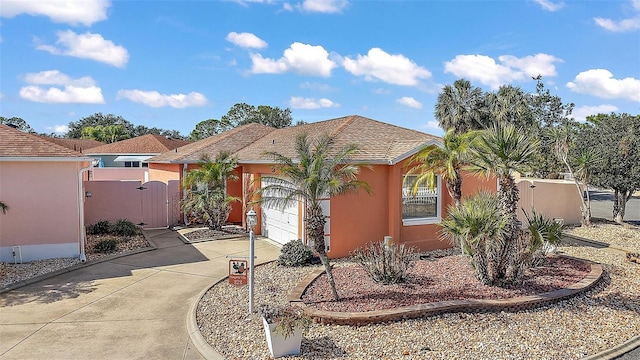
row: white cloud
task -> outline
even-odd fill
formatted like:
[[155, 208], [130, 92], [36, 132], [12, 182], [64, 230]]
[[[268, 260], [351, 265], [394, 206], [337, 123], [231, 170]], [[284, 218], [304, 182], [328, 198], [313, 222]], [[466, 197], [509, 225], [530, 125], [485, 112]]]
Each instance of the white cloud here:
[[556, 76], [557, 74], [554, 64], [554, 62], [562, 62], [562, 60], [551, 55], [540, 53], [532, 56], [527, 56], [520, 58], [510, 55], [499, 56], [498, 60], [502, 62], [506, 66], [520, 70], [526, 75], [532, 77], [539, 75], [544, 77], [551, 76]]
[[640, 17], [635, 17], [621, 20], [617, 22], [611, 19], [603, 18], [594, 18], [595, 23], [599, 26], [607, 30], [614, 32], [628, 32], [640, 29]]
[[440, 126], [439, 125], [438, 121], [432, 120], [430, 121], [428, 121], [424, 126], [424, 128], [431, 129], [437, 129], [441, 130]]
[[503, 55], [498, 57], [499, 63], [492, 58], [484, 55], [458, 55], [452, 60], [445, 63], [445, 72], [453, 74], [461, 78], [478, 81], [495, 89], [502, 85], [508, 84], [514, 81], [520, 81], [537, 75], [550, 76], [555, 76], [557, 73], [553, 62], [562, 62], [562, 60], [551, 55], [541, 53], [534, 55], [520, 58], [510, 55]]
[[411, 60], [400, 54], [389, 54], [379, 48], [371, 48], [367, 55], [358, 55], [356, 60], [346, 57], [343, 61], [343, 65], [347, 71], [356, 76], [364, 76], [365, 80], [369, 81], [380, 80], [387, 83], [406, 86], [414, 86], [419, 84], [419, 79], [431, 78], [431, 71], [417, 65]]
[[344, 8], [348, 5], [348, 0], [304, 0], [301, 6], [302, 10], [306, 12], [334, 13], [341, 13]]
[[315, 91], [324, 92], [329, 92], [334, 90], [330, 85], [321, 83], [316, 83], [308, 82], [308, 81], [301, 84], [300, 83], [300, 88], [307, 89]]
[[39, 85], [63, 85], [86, 86], [92, 86], [96, 84], [95, 80], [88, 76], [76, 79], [73, 79], [67, 75], [57, 70], [50, 70], [46, 71], [42, 71], [37, 73], [29, 73], [24, 76], [24, 81], [30, 84]]
[[36, 49], [47, 51], [56, 55], [63, 55], [94, 60], [118, 67], [123, 68], [128, 61], [129, 57], [128, 51], [124, 47], [116, 45], [111, 40], [106, 40], [99, 34], [88, 33], [82, 34], [77, 34], [70, 30], [57, 32], [58, 38], [56, 42], [61, 47], [56, 47], [52, 45], [36, 45]]
[[261, 48], [265, 48], [269, 45], [265, 41], [261, 39], [252, 33], [245, 33], [247, 32], [241, 33], [231, 32], [226, 36], [226, 40], [240, 47], [247, 48], [255, 48], [259, 49]]
[[422, 109], [423, 105], [418, 101], [412, 97], [403, 97], [398, 99], [397, 98], [396, 102], [402, 105], [416, 109]]
[[[74, 79], [65, 74], [55, 70], [50, 70], [37, 73], [29, 73], [24, 76], [24, 81], [30, 84], [20, 89], [19, 94], [21, 98], [30, 101], [44, 103], [78, 103], [101, 104], [105, 102], [100, 88], [96, 86], [96, 82], [90, 77], [83, 77], [78, 79]], [[40, 85], [54, 85], [47, 88]]]
[[252, 68], [252, 73], [267, 73], [278, 74], [292, 71], [302, 75], [329, 77], [333, 68], [337, 66], [335, 62], [329, 59], [329, 53], [321, 46], [314, 46], [297, 42], [294, 42], [289, 48], [285, 50], [282, 57], [276, 60], [268, 58], [264, 58], [259, 54], [251, 54]]
[[533, 0], [537, 3], [545, 10], [552, 12], [558, 11], [559, 10], [564, 7], [564, 3], [561, 1], [556, 3], [550, 0]]
[[585, 106], [579, 107], [574, 109], [572, 113], [573, 117], [577, 120], [583, 122], [585, 121], [587, 116], [601, 114], [599, 113], [608, 114], [612, 112], [616, 112], [619, 110], [617, 106], [606, 104], [595, 106]]
[[598, 17], [594, 18], [594, 22], [599, 26], [609, 31], [616, 32], [629, 32], [634, 31], [640, 29], [640, 0], [631, 0], [631, 4], [633, 9], [637, 14], [629, 18], [617, 21], [608, 18], [604, 18]]
[[68, 132], [69, 128], [67, 125], [55, 125], [53, 126], [47, 127], [47, 130], [51, 131], [57, 134], [63, 134]]
[[573, 80], [565, 85], [574, 92], [583, 93], [596, 96], [601, 98], [610, 99], [615, 98], [628, 99], [633, 101], [640, 102], [640, 79], [630, 77], [622, 79], [617, 79], [613, 78], [613, 74], [609, 71], [605, 69], [592, 69], [579, 73]]
[[0, 16], [10, 18], [18, 15], [25, 14], [36, 16], [45, 16], [50, 18], [53, 22], [60, 23], [66, 23], [72, 25], [82, 24], [88, 26], [92, 25], [93, 23], [107, 19], [107, 10], [111, 4], [109, 0], [7, 0], [3, 0], [0, 9]]
[[392, 92], [388, 89], [382, 88], [377, 88], [371, 91], [373, 92], [373, 93], [381, 95], [387, 95], [391, 93]]
[[70, 85], [64, 86], [64, 89], [53, 87], [47, 89], [36, 85], [29, 85], [21, 88], [19, 93], [21, 98], [30, 101], [44, 103], [76, 103], [99, 104], [104, 103], [104, 99], [100, 88], [95, 86], [85, 87], [79, 87]]
[[162, 107], [169, 106], [175, 108], [197, 107], [206, 105], [208, 101], [203, 94], [196, 92], [191, 92], [188, 94], [173, 94], [169, 95], [161, 94], [156, 91], [146, 91], [134, 89], [135, 90], [119, 90], [117, 94], [117, 99], [127, 99], [131, 101], [144, 104], [151, 107]]
[[295, 97], [292, 96], [290, 99], [289, 104], [290, 107], [296, 109], [313, 109], [324, 108], [339, 107], [340, 105], [326, 98], [322, 98], [318, 99], [311, 98]]

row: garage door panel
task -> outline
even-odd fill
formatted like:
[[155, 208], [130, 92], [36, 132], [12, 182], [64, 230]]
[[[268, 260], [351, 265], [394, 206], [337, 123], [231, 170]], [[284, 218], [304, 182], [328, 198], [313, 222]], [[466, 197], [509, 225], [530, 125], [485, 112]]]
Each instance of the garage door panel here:
[[[267, 204], [262, 204], [262, 235], [279, 243], [284, 244], [290, 241], [298, 238], [298, 203], [290, 205], [283, 209]], [[262, 179], [262, 187], [268, 186], [269, 182], [268, 179]]]

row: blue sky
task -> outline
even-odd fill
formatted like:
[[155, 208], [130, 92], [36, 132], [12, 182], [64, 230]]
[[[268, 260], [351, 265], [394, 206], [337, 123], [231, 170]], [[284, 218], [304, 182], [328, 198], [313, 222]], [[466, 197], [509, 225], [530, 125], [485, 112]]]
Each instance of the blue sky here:
[[326, 0], [283, 1], [258, 0], [218, 1], [0, 0], [0, 116], [24, 118], [37, 132], [64, 132], [66, 124], [97, 112], [119, 114], [134, 124], [178, 130], [185, 136], [203, 119], [221, 118], [236, 102], [292, 108], [293, 119], [309, 122], [356, 114], [409, 128], [440, 135], [432, 112], [441, 88], [462, 77], [489, 92], [506, 83], [534, 92], [536, 83], [530, 77], [541, 74], [546, 85], [565, 102], [575, 102], [574, 118], [581, 120], [594, 113], [625, 112], [638, 115], [640, 107], [640, 0], [576, 1], [539, 0], [507, 1], [390, 1]]

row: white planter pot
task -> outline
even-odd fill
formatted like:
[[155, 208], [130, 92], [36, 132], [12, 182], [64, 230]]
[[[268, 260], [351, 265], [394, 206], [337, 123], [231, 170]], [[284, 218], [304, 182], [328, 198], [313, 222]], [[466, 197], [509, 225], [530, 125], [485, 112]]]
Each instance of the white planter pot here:
[[294, 333], [285, 339], [282, 334], [276, 334], [274, 331], [276, 324], [269, 324], [263, 317], [263, 323], [268, 346], [270, 352], [273, 357], [276, 358], [288, 355], [296, 355], [300, 353], [301, 343], [304, 329], [302, 327], [295, 329]]

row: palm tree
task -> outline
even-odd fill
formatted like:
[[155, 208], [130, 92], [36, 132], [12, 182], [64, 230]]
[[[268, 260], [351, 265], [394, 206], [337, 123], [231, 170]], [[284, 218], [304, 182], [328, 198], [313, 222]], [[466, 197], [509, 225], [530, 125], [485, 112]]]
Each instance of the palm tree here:
[[534, 129], [535, 122], [530, 105], [529, 95], [520, 88], [510, 85], [500, 86], [498, 91], [494, 93], [490, 93], [486, 95], [486, 106], [494, 121], [502, 123], [510, 123], [522, 129]]
[[435, 117], [438, 121], [441, 128], [446, 129], [454, 128], [456, 133], [461, 134], [471, 130], [478, 130], [486, 127], [486, 113], [485, 96], [482, 90], [477, 87], [473, 87], [469, 81], [464, 79], [460, 79], [455, 81], [453, 85], [449, 85], [445, 86], [439, 95], [435, 109]]
[[5, 215], [9, 208], [4, 202], [0, 201], [0, 211]]
[[515, 281], [521, 276], [524, 269], [518, 257], [522, 254], [521, 231], [516, 215], [519, 197], [519, 192], [512, 172], [526, 172], [529, 168], [527, 164], [536, 152], [539, 142], [527, 133], [519, 132], [514, 125], [496, 123], [479, 137], [474, 147], [474, 156], [471, 161], [470, 170], [488, 177], [493, 174], [497, 175], [499, 181], [498, 194], [501, 215], [505, 218], [508, 224], [504, 247], [496, 261], [496, 278], [503, 279], [505, 284]]
[[234, 181], [238, 180], [238, 176], [233, 172], [237, 165], [237, 159], [233, 157], [227, 152], [220, 152], [212, 162], [206, 155], [199, 161], [200, 168], [188, 171], [185, 177], [183, 186], [188, 190], [187, 196], [183, 201], [183, 211], [188, 214], [192, 213], [198, 218], [207, 224], [212, 230], [221, 230], [227, 219], [231, 210], [230, 203], [239, 199], [226, 195], [226, 180]]
[[463, 254], [471, 258], [471, 262], [476, 272], [476, 278], [485, 285], [493, 285], [497, 280], [494, 265], [497, 254], [504, 246], [507, 230], [507, 219], [500, 214], [499, 201], [495, 194], [490, 194], [486, 192], [481, 192], [476, 195], [466, 199], [459, 207], [449, 207], [448, 216], [441, 223], [442, 228], [441, 237], [462, 248]]
[[[549, 132], [550, 137], [554, 144], [554, 151], [556, 156], [565, 166], [569, 173], [573, 177], [581, 202], [581, 219], [582, 225], [588, 227], [591, 225], [590, 220], [590, 201], [588, 189], [588, 181], [594, 166], [599, 160], [591, 149], [585, 149], [574, 159], [577, 166], [575, 173], [570, 163], [570, 153], [572, 146], [572, 138], [573, 134], [571, 129], [568, 124], [562, 126], [551, 128]], [[586, 192], [586, 200], [584, 195]]]
[[413, 189], [412, 194], [416, 194], [420, 185], [425, 184], [432, 188], [435, 183], [436, 176], [440, 176], [444, 182], [450, 196], [454, 201], [456, 207], [460, 206], [462, 195], [462, 178], [460, 173], [462, 169], [468, 162], [470, 155], [473, 141], [480, 134], [476, 131], [471, 131], [461, 135], [456, 133], [454, 128], [449, 128], [444, 135], [442, 147], [434, 144], [424, 147], [410, 159], [409, 165], [411, 169], [404, 178], [405, 184], [412, 175], [419, 174], [413, 182]]
[[[596, 164], [602, 160], [598, 157], [594, 151], [590, 149], [585, 149], [575, 158], [576, 168], [573, 178], [578, 180], [582, 183], [583, 189], [579, 189], [581, 193], [581, 196], [585, 210], [583, 214], [584, 225], [588, 227], [591, 225], [590, 218], [591, 218], [590, 197], [589, 191], [588, 189], [590, 177]], [[583, 197], [583, 193], [586, 195]]]
[[324, 238], [324, 229], [326, 221], [321, 204], [321, 200], [338, 195], [354, 192], [363, 189], [369, 193], [372, 191], [367, 183], [356, 179], [360, 169], [359, 165], [348, 163], [350, 157], [359, 150], [357, 145], [351, 144], [339, 149], [334, 149], [334, 139], [327, 135], [322, 135], [312, 143], [306, 134], [301, 134], [296, 138], [295, 149], [298, 159], [292, 159], [277, 152], [266, 152], [265, 155], [275, 161], [276, 176], [262, 177], [271, 183], [261, 189], [261, 202], [284, 208], [289, 205], [302, 201], [305, 208], [305, 231], [314, 249], [318, 254], [324, 266], [335, 300], [339, 299], [328, 256], [326, 252]]

